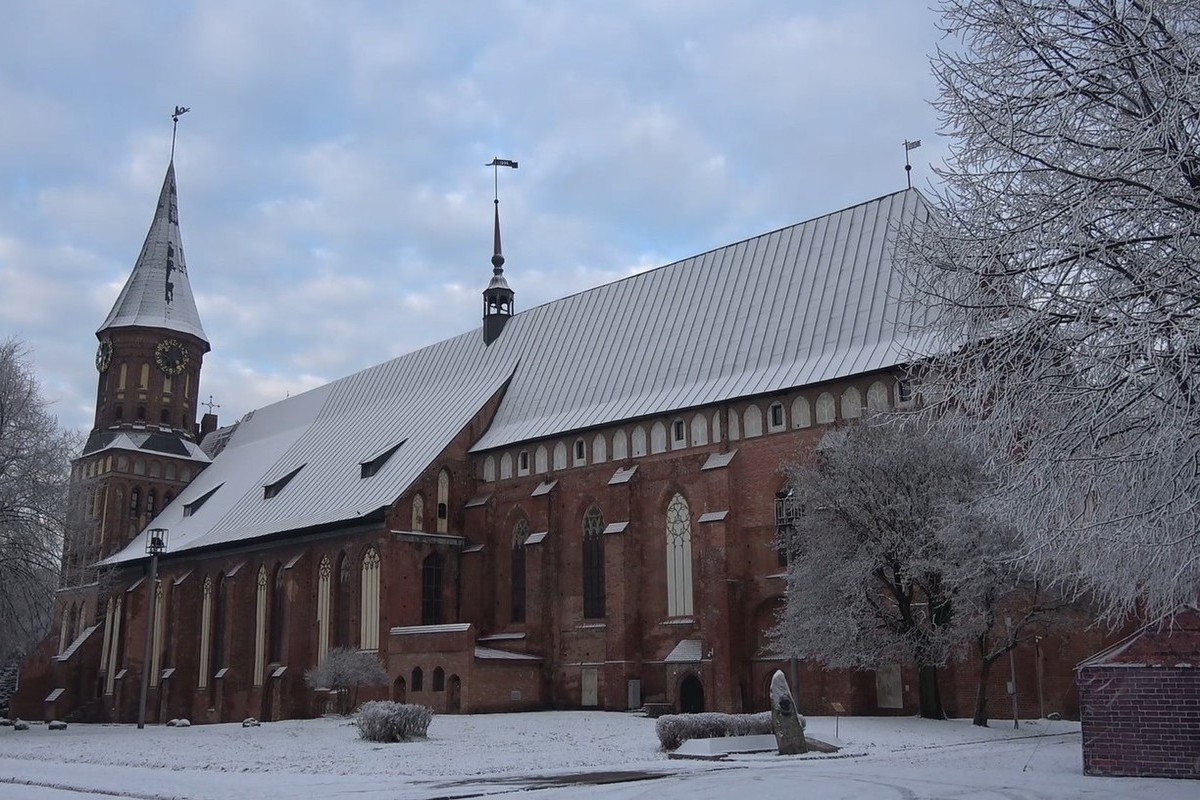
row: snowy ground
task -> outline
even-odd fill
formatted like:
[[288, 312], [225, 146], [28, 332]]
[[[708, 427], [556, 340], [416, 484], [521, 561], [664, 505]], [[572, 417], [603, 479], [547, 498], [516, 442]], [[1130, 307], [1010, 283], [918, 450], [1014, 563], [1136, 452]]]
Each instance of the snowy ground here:
[[[754, 800], [774, 798], [977, 798], [981, 800], [1068, 800], [1072, 799], [1193, 800], [1200, 796], [1199, 781], [1088, 778], [1082, 775], [1078, 723], [1030, 720], [1014, 731], [1010, 722], [979, 730], [965, 721], [933, 722], [912, 718], [843, 718], [838, 725], [843, 751], [835, 756], [742, 755], [718, 762], [669, 760], [658, 749], [653, 720], [630, 714], [595, 712], [545, 712], [524, 714], [435, 717], [427, 741], [387, 745], [364, 743], [344, 720], [285, 721], [244, 729], [238, 723], [184, 728], [74, 725], [65, 731], [49, 731], [41, 724], [24, 733], [0, 727], [0, 798], [7, 800], [77, 800], [82, 797], [299, 799], [304, 798], [466, 798], [521, 793], [520, 797], [654, 798], [717, 798], [751, 794]], [[809, 718], [809, 733], [825, 740], [834, 740], [833, 718]]]

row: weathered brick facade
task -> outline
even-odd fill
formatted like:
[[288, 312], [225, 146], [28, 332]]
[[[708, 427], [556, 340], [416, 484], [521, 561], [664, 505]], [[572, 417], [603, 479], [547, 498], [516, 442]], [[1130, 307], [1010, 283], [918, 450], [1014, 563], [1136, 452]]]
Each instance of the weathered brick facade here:
[[1162, 620], [1142, 629], [1126, 640], [1080, 664], [1078, 676], [1081, 697], [1084, 771], [1094, 775], [1188, 778], [1200, 778], [1200, 610], [1192, 607], [1182, 609], [1171, 619]]

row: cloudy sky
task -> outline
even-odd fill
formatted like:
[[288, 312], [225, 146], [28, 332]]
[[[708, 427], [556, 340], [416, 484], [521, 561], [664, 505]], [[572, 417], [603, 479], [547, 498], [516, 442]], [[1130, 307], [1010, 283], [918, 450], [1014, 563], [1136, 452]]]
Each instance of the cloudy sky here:
[[481, 324], [482, 290], [490, 274], [493, 155], [519, 160], [520, 169], [499, 175], [506, 270], [520, 310], [627, 275], [904, 188], [904, 138], [924, 141], [913, 153], [914, 185], [925, 186], [942, 155], [927, 59], [939, 40], [936, 17], [922, 0], [608, 0], [419, 2], [220, 0], [187, 2], [5, 2], [0, 42], [0, 336], [24, 339], [61, 423], [87, 429], [94, 413], [96, 332], [140, 251], [169, 157], [172, 108], [184, 104], [176, 156], [180, 218], [189, 274], [212, 350], [205, 362], [200, 395], [214, 397], [223, 424], [255, 408]]

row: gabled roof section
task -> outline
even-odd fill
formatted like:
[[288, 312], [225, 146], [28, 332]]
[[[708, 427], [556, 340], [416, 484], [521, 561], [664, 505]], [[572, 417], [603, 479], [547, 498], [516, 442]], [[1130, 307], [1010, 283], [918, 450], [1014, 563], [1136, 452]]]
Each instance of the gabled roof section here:
[[1194, 605], [1184, 605], [1174, 612], [1148, 624], [1114, 645], [1082, 661], [1077, 668], [1110, 666], [1123, 667], [1147, 667], [1170, 668], [1179, 667], [1200, 668], [1200, 608]]
[[[332, 524], [352, 524], [385, 509], [407, 490], [493, 398], [500, 398], [491, 425], [471, 449], [476, 452], [747, 396], [775, 392], [907, 363], [931, 346], [910, 332], [916, 307], [901, 298], [901, 280], [893, 262], [899, 231], [928, 220], [928, 208], [917, 191], [906, 190], [552, 302], [511, 317], [502, 335], [488, 345], [476, 329], [255, 411], [242, 420], [209, 466], [150, 525], [171, 529], [171, 552], [216, 546]], [[409, 436], [369, 480], [362, 479], [363, 456], [378, 456], [395, 444], [401, 431]], [[283, 493], [265, 501], [262, 488], [303, 465]], [[144, 544], [139, 536], [110, 561], [144, 559]], [[181, 509], [221, 484], [199, 513], [185, 518]]]
[[912, 333], [914, 305], [903, 302], [901, 278], [894, 262], [898, 233], [928, 220], [929, 208], [917, 190], [905, 190], [567, 297], [515, 315], [492, 348], [520, 359], [520, 367], [490, 429], [472, 448], [477, 452], [571, 431], [811, 384], [894, 366], [929, 350], [929, 345]]
[[178, 221], [175, 173], [172, 161], [168, 166], [153, 219], [135, 266], [107, 317], [96, 334], [118, 327], [143, 327], [167, 329], [189, 334], [208, 344], [207, 338], [203, 330], [190, 284]]

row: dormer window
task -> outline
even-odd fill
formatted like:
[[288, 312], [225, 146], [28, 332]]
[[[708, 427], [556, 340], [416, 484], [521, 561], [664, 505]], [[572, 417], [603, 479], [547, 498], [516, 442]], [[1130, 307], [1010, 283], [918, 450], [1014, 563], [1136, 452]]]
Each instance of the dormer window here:
[[183, 509], [183, 517], [191, 517], [208, 499], [212, 497], [215, 493], [224, 484], [220, 484], [191, 502], [184, 504]]
[[360, 478], [364, 479], [375, 476], [395, 452], [404, 444], [406, 440], [402, 440], [372, 458], [360, 463]]
[[301, 465], [289, 473], [272, 483], [264, 486], [264, 499], [271, 499], [278, 495], [282, 490], [295, 476], [306, 465]]

